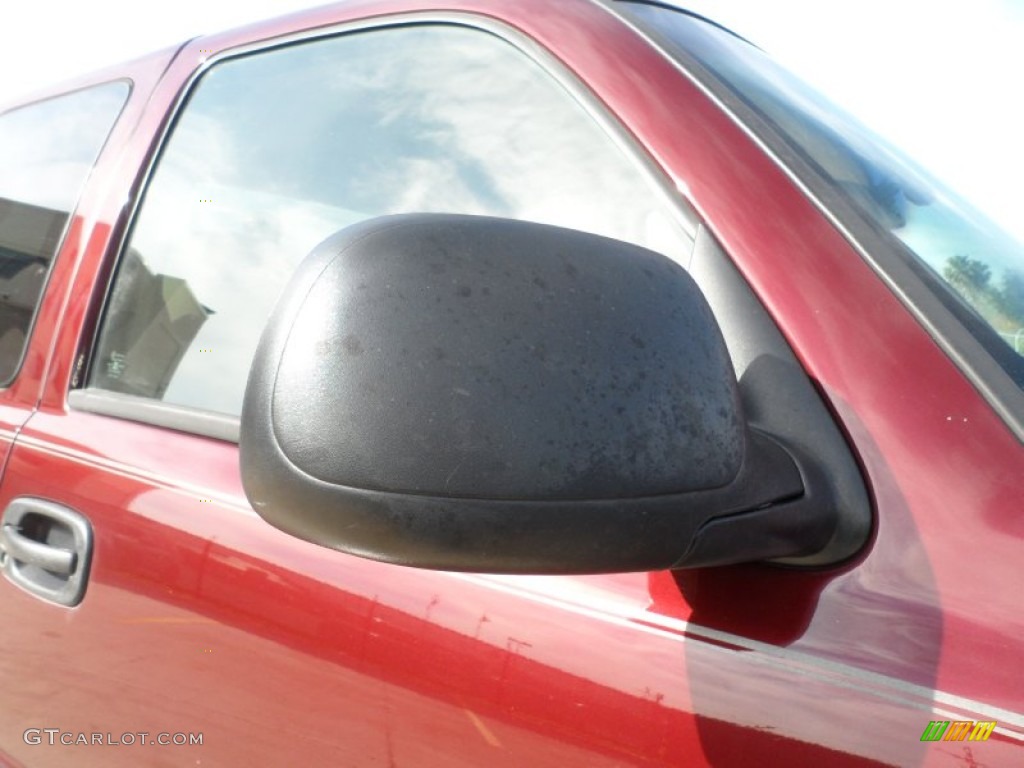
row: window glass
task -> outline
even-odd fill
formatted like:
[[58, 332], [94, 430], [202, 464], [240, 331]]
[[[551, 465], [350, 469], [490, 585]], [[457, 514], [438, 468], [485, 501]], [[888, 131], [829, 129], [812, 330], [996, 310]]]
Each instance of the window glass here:
[[130, 91], [126, 82], [104, 84], [23, 107], [0, 115], [0, 383], [7, 383], [16, 373], [49, 270], [82, 187]]
[[638, 243], [683, 259], [690, 244], [649, 180], [583, 108], [549, 74], [514, 47], [489, 33], [457, 26], [420, 25], [361, 32], [286, 47], [224, 62], [203, 76], [188, 101], [159, 160], [127, 244], [109, 302], [90, 375], [89, 385], [237, 416], [251, 359], [272, 305], [300, 260], [319, 242], [346, 225], [377, 215], [407, 212], [446, 212], [491, 215], [563, 225]]
[[745, 41], [700, 19], [667, 8], [629, 3], [621, 7], [667, 36], [671, 42], [695, 58], [830, 182], [833, 190], [852, 202], [872, 225], [906, 247], [916, 271], [926, 277], [929, 286], [1019, 386], [1024, 390], [1024, 245], [901, 153]]

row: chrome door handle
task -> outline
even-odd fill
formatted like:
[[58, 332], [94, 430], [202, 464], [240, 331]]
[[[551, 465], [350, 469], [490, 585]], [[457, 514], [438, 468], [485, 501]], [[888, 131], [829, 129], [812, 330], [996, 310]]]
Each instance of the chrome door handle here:
[[73, 571], [77, 557], [75, 552], [36, 541], [21, 534], [15, 526], [7, 524], [2, 529], [3, 537], [0, 544], [6, 552], [8, 556], [28, 565], [34, 565], [51, 572], [62, 575], [70, 575]]
[[91, 526], [85, 517], [73, 510], [50, 501], [26, 497], [20, 497], [13, 500], [5, 510], [0, 528], [0, 562], [4, 574], [9, 581], [35, 596], [66, 606], [76, 606], [83, 599], [90, 565], [93, 542]]

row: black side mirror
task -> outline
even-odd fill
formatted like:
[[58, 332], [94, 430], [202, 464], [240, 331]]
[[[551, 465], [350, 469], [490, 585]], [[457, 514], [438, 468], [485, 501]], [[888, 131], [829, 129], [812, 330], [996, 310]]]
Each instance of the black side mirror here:
[[794, 501], [804, 493], [800, 473], [785, 449], [744, 425], [732, 368], [719, 329], [701, 293], [687, 272], [663, 256], [622, 242], [555, 227], [483, 217], [427, 214], [379, 218], [344, 230], [320, 244], [300, 266], [267, 324], [251, 370], [240, 424], [243, 485], [253, 506], [268, 522], [298, 537], [353, 554], [413, 566], [454, 570], [555, 573], [643, 570], [737, 562], [813, 553], [824, 547], [834, 526], [827, 516], [811, 520]]

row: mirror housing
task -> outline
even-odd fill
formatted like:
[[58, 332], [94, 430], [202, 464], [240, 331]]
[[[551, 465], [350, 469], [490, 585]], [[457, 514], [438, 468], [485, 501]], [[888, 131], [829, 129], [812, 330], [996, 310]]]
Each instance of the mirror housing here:
[[686, 271], [662, 255], [619, 241], [556, 227], [495, 218], [418, 213], [376, 219], [342, 230], [319, 245], [303, 262], [282, 295], [262, 336], [248, 380], [241, 421], [241, 464], [244, 489], [255, 510], [271, 524], [297, 537], [352, 554], [404, 565], [451, 570], [520, 573], [582, 573], [691, 567], [811, 554], [825, 546], [834, 525], [827, 514], [813, 516], [796, 501], [804, 494], [800, 470], [783, 447], [744, 424], [734, 373], [720, 331], [701, 292]]

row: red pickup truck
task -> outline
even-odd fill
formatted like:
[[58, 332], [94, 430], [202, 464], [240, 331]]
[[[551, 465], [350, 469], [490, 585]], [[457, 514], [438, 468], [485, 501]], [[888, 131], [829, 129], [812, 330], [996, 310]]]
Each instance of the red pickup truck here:
[[1024, 259], [1021, 247], [947, 189], [726, 29], [664, 4], [594, 0], [358, 0], [203, 38], [78, 80], [0, 112], [0, 563], [0, 763], [11, 765], [679, 766], [1010, 765], [1024, 763], [1024, 611], [1019, 589], [1024, 531]]

